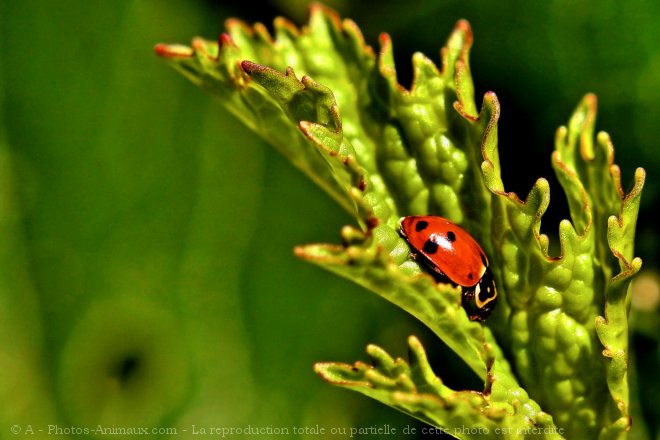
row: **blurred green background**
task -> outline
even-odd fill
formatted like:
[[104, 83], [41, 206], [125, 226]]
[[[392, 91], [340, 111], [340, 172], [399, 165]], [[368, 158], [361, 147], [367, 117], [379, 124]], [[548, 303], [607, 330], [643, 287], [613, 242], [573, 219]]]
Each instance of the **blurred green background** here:
[[[155, 42], [188, 42], [196, 34], [213, 40], [223, 31], [223, 20], [231, 16], [270, 24], [275, 16], [284, 15], [300, 25], [306, 22], [308, 1], [273, 1], [259, 8], [248, 2], [183, 1], [0, 1], [0, 439], [16, 424], [22, 431], [91, 426], [163, 426], [189, 430], [210, 427], [303, 427], [348, 428], [390, 425], [398, 429], [424, 426], [367, 398], [325, 385], [310, 369], [315, 361], [365, 359], [364, 346], [372, 341], [403, 357], [408, 334], [419, 334], [427, 347], [438, 343], [422, 326], [378, 297], [294, 258], [291, 249], [302, 242], [339, 242], [338, 230], [352, 219], [281, 157], [223, 110], [222, 105], [180, 77], [151, 52]], [[657, 289], [658, 226], [653, 212], [658, 200], [658, 144], [654, 137], [660, 116], [660, 6], [650, 1], [524, 1], [352, 2], [336, 0], [326, 3], [358, 24], [372, 46], [382, 30], [392, 35], [400, 82], [411, 84], [410, 56], [418, 50], [438, 61], [440, 48], [458, 19], [468, 18], [476, 35], [470, 61], [478, 95], [493, 89], [501, 101], [500, 146], [506, 188], [524, 195], [541, 175], [552, 182], [552, 202], [541, 229], [552, 236], [568, 209], [549, 164], [555, 129], [564, 123], [584, 93], [595, 92], [600, 100], [597, 128], [611, 133], [625, 190], [629, 189], [635, 167], [643, 166], [648, 173], [638, 225], [637, 254], [643, 258], [648, 290]], [[641, 399], [651, 438], [657, 438], [658, 348], [657, 301], [633, 312]], [[479, 382], [441, 346], [431, 351], [437, 373], [454, 386], [479, 388]], [[635, 423], [635, 438], [643, 438], [643, 423]]]

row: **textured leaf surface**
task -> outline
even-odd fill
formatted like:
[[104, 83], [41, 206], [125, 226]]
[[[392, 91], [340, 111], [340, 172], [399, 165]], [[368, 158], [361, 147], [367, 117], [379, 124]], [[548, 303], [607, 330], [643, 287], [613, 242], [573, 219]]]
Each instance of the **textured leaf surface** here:
[[[523, 204], [514, 195], [503, 192], [499, 173], [486, 161], [483, 166], [486, 181], [493, 192], [504, 197], [493, 197], [495, 230], [502, 233], [493, 237], [501, 265], [500, 281], [507, 293], [509, 330], [516, 366], [531, 395], [538, 396], [541, 403], [550, 410], [559, 425], [581, 438], [594, 438], [601, 431], [609, 436], [629, 429], [627, 385], [625, 374], [627, 367], [627, 332], [625, 298], [630, 278], [642, 264], [638, 259], [630, 261], [634, 236], [634, 224], [645, 173], [641, 169], [637, 171], [635, 187], [625, 198], [618, 179], [618, 168], [613, 163], [613, 149], [606, 134], [599, 135], [597, 149], [593, 149], [593, 127], [595, 120], [595, 97], [588, 95], [577, 108], [568, 127], [558, 129], [553, 165], [568, 198], [573, 222], [563, 221], [560, 225], [561, 256], [548, 256], [548, 238], [539, 234], [541, 216], [549, 202], [549, 189], [546, 180], [539, 180]], [[616, 351], [610, 352], [601, 331], [604, 310], [618, 317], [617, 323], [609, 326], [618, 330]], [[621, 273], [611, 278], [615, 270], [613, 255], [620, 259]], [[632, 225], [625, 240], [620, 236], [622, 224]], [[613, 233], [619, 235], [608, 254], [607, 242]], [[613, 359], [609, 364], [601, 355], [601, 340], [607, 349], [602, 354]], [[627, 260], [618, 248], [625, 244], [629, 253]], [[486, 148], [486, 158], [497, 153]], [[609, 387], [613, 400], [604, 398]]]
[[[518, 427], [539, 422], [556, 436], [565, 431], [568, 438], [618, 438], [629, 429], [627, 386], [627, 347], [626, 298], [630, 277], [639, 270], [641, 262], [633, 257], [634, 226], [645, 173], [638, 170], [634, 188], [627, 197], [621, 188], [610, 141], [601, 133], [594, 148], [595, 97], [587, 95], [565, 128], [558, 130], [553, 165], [569, 201], [572, 222], [560, 223], [561, 256], [550, 256], [548, 238], [540, 233], [540, 220], [549, 203], [548, 181], [539, 179], [523, 202], [516, 195], [505, 191], [497, 148], [497, 122], [501, 111], [496, 96], [489, 92], [477, 111], [468, 58], [472, 37], [468, 23], [460, 21], [442, 51], [442, 70], [420, 53], [413, 56], [414, 81], [410, 91], [398, 85], [389, 36], [381, 35], [379, 53], [375, 56], [351, 21], [342, 21], [332, 12], [314, 5], [308, 27], [298, 30], [282, 19], [276, 19], [274, 40], [260, 24], [251, 28], [232, 20], [218, 45], [196, 38], [192, 49], [158, 44], [156, 51], [196, 83], [215, 93], [232, 111], [271, 142], [353, 213], [362, 228], [345, 227], [342, 233], [344, 246], [312, 245], [296, 248], [297, 255], [365, 286], [416, 316], [450, 346], [486, 382], [483, 392], [474, 392], [473, 407], [454, 413], [438, 400], [447, 402], [447, 389], [416, 384], [387, 374], [407, 367], [372, 347], [369, 351], [386, 372], [319, 363], [316, 370], [331, 382], [350, 386], [430, 423], [449, 427], [471, 420], [472, 425]], [[460, 306], [460, 290], [451, 286], [434, 283], [411, 257], [407, 245], [397, 233], [399, 215], [437, 214], [459, 223], [480, 241], [491, 258], [501, 302], [488, 327], [470, 321]], [[514, 376], [493, 332], [512, 359], [519, 377]], [[408, 405], [399, 399], [399, 392], [408, 393]]]
[[[538, 438], [562, 438], [552, 423], [552, 418], [546, 414], [538, 411], [531, 415], [526, 408], [527, 399], [520, 394], [514, 405], [506, 405], [499, 402], [488, 393], [478, 393], [471, 391], [455, 391], [447, 387], [432, 371], [421, 343], [414, 337], [409, 337], [409, 364], [401, 359], [394, 359], [379, 347], [371, 345], [366, 348], [372, 362], [371, 366], [358, 361], [354, 366], [332, 363], [319, 363], [315, 365], [315, 371], [329, 382], [346, 388], [353, 389], [416, 417], [436, 427], [446, 427], [436, 433], [443, 432], [460, 438], [507, 439]], [[491, 386], [497, 381], [496, 376], [490, 376], [487, 386]]]

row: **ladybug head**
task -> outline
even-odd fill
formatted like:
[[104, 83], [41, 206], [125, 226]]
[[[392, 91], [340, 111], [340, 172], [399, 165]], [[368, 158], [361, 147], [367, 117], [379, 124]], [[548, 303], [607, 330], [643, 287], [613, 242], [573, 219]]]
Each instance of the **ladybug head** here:
[[462, 300], [462, 304], [471, 320], [484, 321], [491, 313], [494, 309], [497, 301], [497, 293], [494, 280], [492, 274], [487, 267], [484, 274], [476, 285], [469, 287], [463, 287]]

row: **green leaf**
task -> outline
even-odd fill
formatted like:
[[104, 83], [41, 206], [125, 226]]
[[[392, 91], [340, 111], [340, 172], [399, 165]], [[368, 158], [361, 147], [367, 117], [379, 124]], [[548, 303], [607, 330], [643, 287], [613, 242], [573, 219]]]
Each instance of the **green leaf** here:
[[[449, 392], [426, 366], [421, 367], [428, 384], [412, 376], [423, 350], [416, 341], [411, 368], [372, 347], [368, 350], [379, 366], [374, 370], [357, 363], [356, 369], [336, 364], [318, 364], [316, 370], [331, 382], [349, 386], [436, 426], [456, 429], [461, 424], [514, 429], [507, 438], [522, 438], [533, 434], [522, 429], [536, 423], [548, 428], [546, 434], [571, 438], [622, 438], [629, 429], [627, 378], [627, 293], [630, 280], [642, 263], [633, 257], [634, 228], [645, 173], [638, 170], [634, 189], [626, 196], [621, 188], [610, 141], [601, 133], [594, 147], [595, 97], [587, 94], [566, 127], [558, 130], [552, 163], [569, 202], [571, 220], [559, 223], [561, 255], [550, 256], [548, 237], [540, 233], [540, 221], [549, 203], [549, 184], [540, 178], [523, 201], [505, 190], [497, 147], [498, 99], [492, 91], [486, 94], [478, 111], [468, 62], [472, 36], [468, 22], [459, 21], [442, 51], [442, 69], [422, 54], [413, 55], [414, 83], [409, 91], [398, 85], [390, 38], [383, 33], [378, 54], [365, 44], [355, 24], [318, 5], [312, 7], [309, 26], [299, 30], [282, 19], [276, 19], [273, 39], [261, 24], [250, 27], [232, 20], [218, 45], [196, 38], [192, 49], [158, 44], [155, 50], [188, 78], [220, 97], [223, 103], [294, 162], [354, 215], [361, 228], [345, 227], [342, 231], [343, 246], [311, 245], [296, 248], [297, 255], [370, 289], [417, 317], [453, 350], [484, 380], [484, 391], [470, 391], [470, 404], [456, 413], [446, 410]], [[469, 320], [460, 305], [460, 289], [432, 280], [411, 256], [407, 244], [398, 234], [398, 217], [412, 214], [439, 214], [460, 224], [480, 241], [489, 256], [498, 287], [500, 305], [487, 326]], [[469, 432], [462, 437], [480, 438]]]
[[[625, 376], [627, 365], [627, 332], [625, 298], [630, 277], [639, 269], [641, 261], [628, 262], [616, 249], [625, 242], [629, 256], [634, 238], [634, 224], [644, 178], [643, 171], [637, 171], [635, 189], [625, 198], [618, 179], [618, 169], [613, 163], [613, 150], [605, 134], [600, 135], [596, 154], [592, 147], [595, 116], [595, 98], [588, 94], [574, 114], [568, 128], [559, 128], [553, 166], [568, 198], [573, 224], [564, 220], [560, 225], [561, 256], [553, 257], [548, 256], [548, 238], [539, 234], [541, 216], [547, 206], [549, 190], [545, 181], [539, 181], [521, 208], [513, 195], [500, 192], [504, 197], [494, 200], [503, 214], [494, 216], [502, 224], [493, 230], [507, 231], [495, 238], [503, 266], [500, 278], [507, 293], [509, 330], [517, 369], [532, 396], [539, 396], [540, 403], [549, 409], [559, 425], [581, 438], [593, 438], [599, 433], [623, 432], [629, 429], [627, 388]], [[610, 344], [603, 339], [601, 314], [616, 312], [619, 319], [612, 325], [618, 333], [616, 350], [603, 352], [612, 362], [603, 362], [601, 341], [608, 350]], [[600, 243], [611, 240], [613, 224], [627, 225], [628, 236], [611, 245], [612, 253], [607, 254], [599, 249]], [[611, 266], [612, 255], [620, 254], [622, 273], [613, 278]], [[604, 399], [608, 386], [613, 399]], [[615, 218], [608, 222], [602, 218], [614, 214]], [[628, 214], [625, 218], [617, 216], [619, 212]], [[502, 190], [492, 185], [493, 192]]]
[[[409, 348], [410, 364], [399, 358], [394, 360], [381, 348], [373, 345], [367, 346], [367, 351], [372, 361], [372, 366], [358, 361], [354, 366], [334, 363], [317, 363], [314, 370], [327, 381], [333, 384], [357, 391], [414, 416], [436, 427], [451, 427], [438, 429], [432, 433], [446, 433], [459, 438], [508, 439], [531, 437], [538, 438], [562, 438], [548, 415], [538, 411], [531, 417], [525, 406], [528, 402], [522, 394], [514, 406], [495, 402], [489, 391], [483, 394], [470, 391], [455, 391], [445, 386], [432, 370], [421, 343], [414, 337], [409, 337]], [[495, 376], [491, 376], [486, 387], [491, 387], [496, 380]]]

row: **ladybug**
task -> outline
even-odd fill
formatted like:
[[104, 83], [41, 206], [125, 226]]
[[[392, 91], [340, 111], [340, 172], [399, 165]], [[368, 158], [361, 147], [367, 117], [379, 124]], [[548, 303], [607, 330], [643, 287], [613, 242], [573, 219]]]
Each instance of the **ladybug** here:
[[462, 288], [462, 305], [471, 320], [483, 321], [488, 317], [495, 307], [497, 295], [495, 284], [492, 274], [488, 267], [488, 259], [480, 246], [469, 233], [457, 225], [441, 216], [408, 216], [400, 219], [401, 234], [411, 247], [415, 256], [421, 256], [421, 260], [433, 273], [438, 281], [449, 282]]

